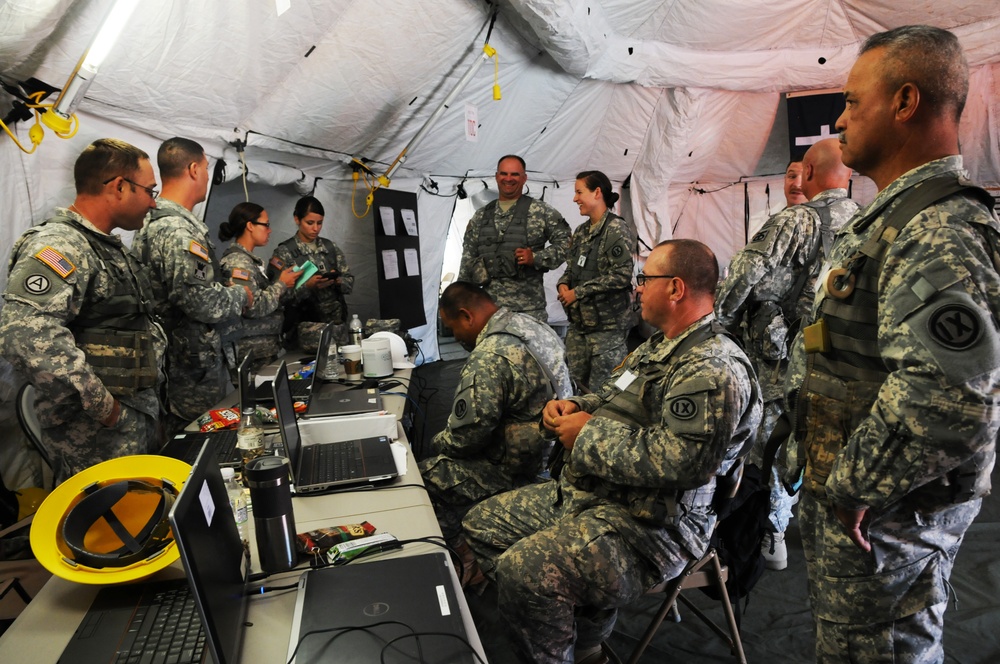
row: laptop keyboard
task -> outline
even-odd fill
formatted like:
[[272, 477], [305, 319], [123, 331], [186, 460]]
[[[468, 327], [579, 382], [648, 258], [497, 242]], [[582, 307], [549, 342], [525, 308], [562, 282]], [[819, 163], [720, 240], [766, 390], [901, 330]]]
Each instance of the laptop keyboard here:
[[236, 430], [226, 429], [213, 434], [217, 461], [221, 465], [227, 464], [233, 458], [233, 454], [238, 442]]
[[173, 589], [161, 591], [144, 598], [143, 603], [138, 606], [128, 630], [119, 647], [114, 664], [185, 664], [201, 662], [205, 646], [206, 637], [197, 610], [194, 598], [186, 584]]
[[330, 481], [339, 481], [363, 476], [364, 466], [361, 451], [361, 443], [356, 441], [347, 441], [340, 443], [310, 445], [305, 447], [303, 451], [304, 457], [303, 467], [312, 469], [312, 475], [308, 483], [316, 483]]

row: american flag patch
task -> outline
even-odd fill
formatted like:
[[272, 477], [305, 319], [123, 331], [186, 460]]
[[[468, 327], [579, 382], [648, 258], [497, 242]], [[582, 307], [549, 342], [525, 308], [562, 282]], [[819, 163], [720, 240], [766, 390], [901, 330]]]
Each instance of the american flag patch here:
[[50, 246], [46, 246], [34, 256], [36, 258], [49, 267], [64, 279], [75, 270], [75, 266], [64, 257], [61, 253]]
[[192, 240], [189, 246], [189, 252], [205, 261], [210, 262], [210, 257], [208, 252], [205, 247], [196, 241]]
[[232, 278], [240, 280], [249, 281], [250, 279], [250, 274], [248, 270], [241, 268], [234, 268], [232, 274]]
[[275, 256], [269, 260], [270, 265], [278, 270], [282, 270], [284, 267], [284, 263], [279, 257]]

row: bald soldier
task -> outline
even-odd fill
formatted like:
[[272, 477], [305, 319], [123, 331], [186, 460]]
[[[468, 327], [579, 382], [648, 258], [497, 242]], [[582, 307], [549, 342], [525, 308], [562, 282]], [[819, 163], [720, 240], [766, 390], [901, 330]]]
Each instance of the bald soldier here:
[[[838, 139], [832, 138], [817, 142], [803, 155], [801, 189], [806, 202], [786, 208], [771, 217], [744, 248], [732, 258], [728, 275], [717, 291], [715, 310], [720, 322], [740, 334], [758, 375], [765, 403], [764, 414], [751, 459], [760, 465], [762, 449], [784, 411], [784, 383], [789, 344], [801, 318], [807, 312], [812, 300], [816, 277], [832, 243], [834, 233], [857, 211], [858, 205], [846, 196], [852, 170], [842, 163]], [[782, 486], [777, 467], [772, 469], [771, 518], [772, 537], [764, 540], [766, 566], [778, 570], [787, 568], [787, 549], [783, 536], [791, 516], [792, 498]]]
[[874, 181], [880, 193], [838, 234], [829, 256], [830, 270], [820, 276], [821, 288], [793, 350], [788, 386], [796, 426], [789, 469], [804, 473], [799, 518], [809, 578], [810, 604], [817, 626], [816, 660], [821, 663], [848, 662], [943, 663], [942, 624], [951, 589], [948, 579], [964, 536], [989, 491], [1000, 419], [1000, 279], [997, 272], [1000, 224], [992, 211], [992, 196], [967, 183], [959, 150], [959, 122], [968, 90], [968, 67], [957, 37], [948, 31], [928, 26], [905, 26], [871, 36], [864, 44], [843, 88], [847, 107], [837, 122], [843, 162]]
[[113, 230], [135, 231], [142, 227], [144, 217], [155, 205], [156, 181], [146, 152], [117, 139], [99, 139], [86, 148], [73, 166], [77, 197], [68, 208], [58, 208], [54, 216], [25, 232], [13, 247], [0, 322], [0, 347], [5, 357], [36, 387], [36, 409], [43, 441], [55, 459], [55, 482], [60, 482], [82, 470], [103, 461], [121, 456], [156, 452], [160, 371], [166, 340], [154, 319], [151, 288], [145, 270], [129, 253]]

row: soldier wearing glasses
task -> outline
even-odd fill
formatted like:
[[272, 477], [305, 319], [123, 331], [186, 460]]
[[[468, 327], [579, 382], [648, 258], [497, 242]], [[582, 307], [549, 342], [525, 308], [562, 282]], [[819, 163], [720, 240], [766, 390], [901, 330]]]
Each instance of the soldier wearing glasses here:
[[75, 162], [74, 174], [77, 196], [71, 206], [57, 209], [54, 217], [24, 233], [12, 249], [4, 306], [0, 315], [0, 348], [4, 356], [36, 387], [36, 412], [42, 428], [42, 438], [56, 460], [54, 471], [57, 483], [92, 465], [116, 457], [155, 451], [159, 406], [157, 393], [162, 377], [159, 372], [166, 343], [162, 330], [154, 321], [151, 290], [145, 269], [131, 256], [113, 230], [135, 231], [142, 227], [144, 217], [155, 205], [156, 183], [147, 153], [116, 139], [101, 139], [88, 146]]
[[235, 350], [230, 348], [231, 357], [225, 355], [219, 326], [239, 317], [244, 309], [252, 304], [252, 295], [246, 286], [225, 286], [218, 281], [221, 274], [207, 225], [190, 211], [206, 198], [209, 177], [209, 163], [202, 147], [190, 139], [172, 138], [162, 143], [156, 156], [164, 187], [146, 225], [135, 237], [132, 249], [141, 262], [151, 267], [156, 308], [168, 335], [167, 398], [169, 409], [167, 428], [168, 435], [179, 430], [223, 398], [233, 388], [225, 364], [235, 365]]

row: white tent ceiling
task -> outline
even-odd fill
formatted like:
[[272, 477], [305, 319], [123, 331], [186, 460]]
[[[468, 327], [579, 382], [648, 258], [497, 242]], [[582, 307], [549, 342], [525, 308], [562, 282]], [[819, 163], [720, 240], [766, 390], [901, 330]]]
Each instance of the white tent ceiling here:
[[[234, 140], [244, 141], [250, 171], [266, 182], [289, 181], [270, 161], [330, 182], [351, 182], [350, 157], [370, 158], [374, 171], [383, 172], [480, 56], [485, 38], [498, 52], [502, 101], [492, 101], [493, 62], [485, 63], [395, 174], [393, 186], [416, 191], [429, 175], [447, 196], [466, 175], [490, 177], [500, 154], [519, 153], [527, 159], [532, 194], [546, 189], [572, 224], [579, 220], [568, 190], [580, 169], [602, 169], [618, 184], [630, 177], [629, 200], [640, 234], [649, 242], [679, 234], [706, 240], [724, 260], [745, 241], [744, 199], [756, 218], [783, 205], [779, 195], [763, 196], [787, 160], [787, 139], [781, 135], [782, 92], [842, 86], [861, 40], [874, 32], [907, 23], [929, 23], [954, 30], [964, 45], [973, 71], [972, 92], [961, 132], [967, 167], [983, 183], [999, 182], [1000, 3], [995, 0], [619, 0], [383, 0], [288, 0], [289, 9], [278, 15], [275, 0], [143, 0], [80, 105], [81, 132], [65, 142], [49, 135], [33, 156], [23, 156], [8, 138], [0, 139], [2, 233], [0, 249], [5, 257], [13, 238], [71, 195], [70, 164], [83, 146], [100, 135], [118, 135], [154, 153], [159, 140], [176, 134], [194, 138], [235, 170]], [[113, 0], [6, 0], [0, 3], [0, 78], [9, 85], [33, 77], [61, 88]], [[444, 235], [448, 222], [439, 200], [421, 216], [425, 245]], [[480, 127], [477, 143], [465, 140], [466, 104], [476, 107]], [[423, 273], [432, 277], [441, 272], [435, 249], [425, 254]], [[336, 186], [341, 198], [327, 207], [350, 215], [348, 187]], [[437, 286], [430, 277], [425, 293], [431, 316]], [[30, 123], [20, 122], [14, 129], [24, 144]], [[0, 93], [0, 114], [8, 111], [13, 98]]]

